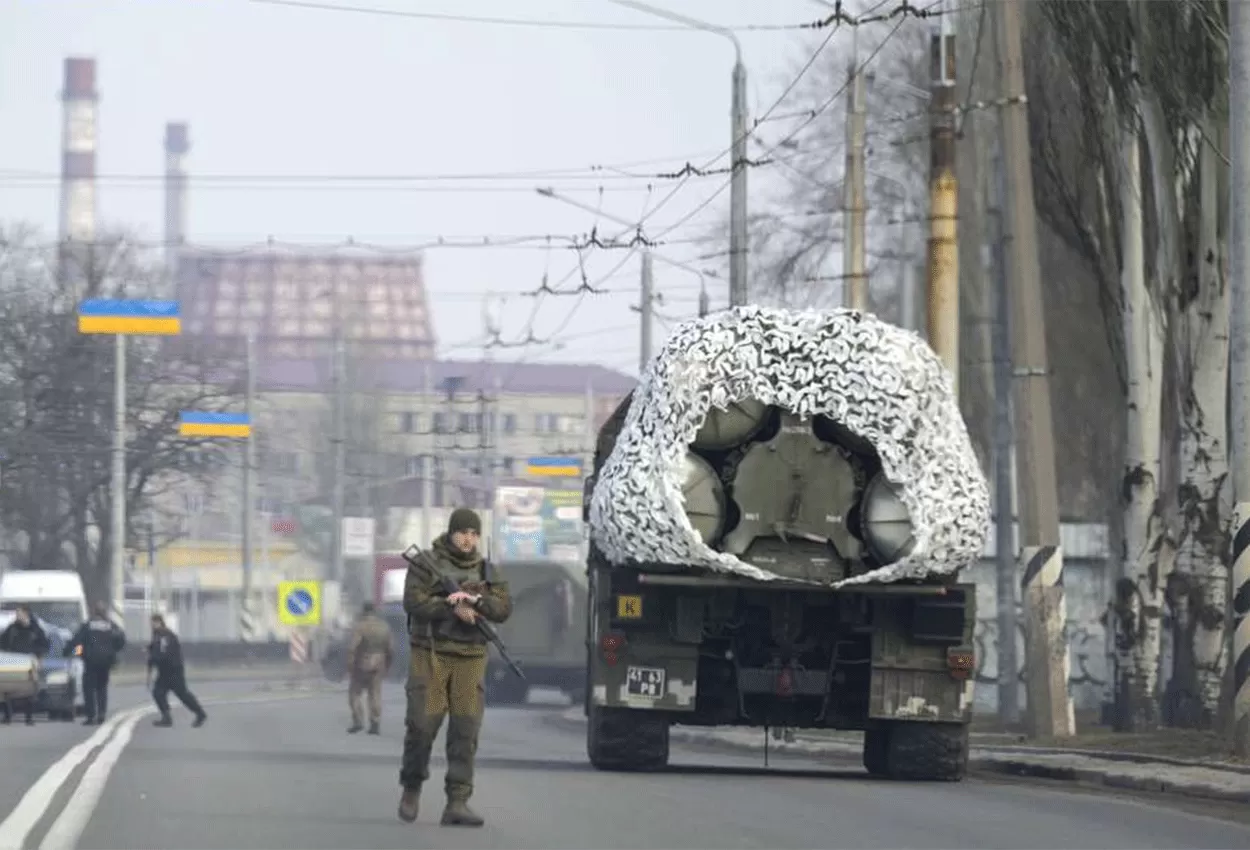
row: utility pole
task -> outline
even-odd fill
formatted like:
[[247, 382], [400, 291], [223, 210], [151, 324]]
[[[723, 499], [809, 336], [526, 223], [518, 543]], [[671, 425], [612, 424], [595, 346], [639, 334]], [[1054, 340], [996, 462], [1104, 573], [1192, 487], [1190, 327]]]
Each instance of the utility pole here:
[[1250, 39], [1250, 12], [1242, 2], [1229, 4], [1230, 157], [1230, 231], [1229, 235], [1231, 303], [1230, 404], [1235, 509], [1232, 524], [1233, 598], [1234, 742], [1238, 755], [1250, 757], [1250, 207]]
[[423, 370], [423, 410], [427, 420], [425, 445], [426, 449], [421, 465], [422, 481], [422, 533], [425, 538], [423, 544], [427, 546], [433, 541], [434, 537], [431, 532], [432, 526], [432, 504], [434, 496], [434, 474], [436, 447], [436, 439], [434, 427], [436, 401], [434, 393], [433, 364], [427, 359]]
[[[250, 435], [243, 441], [242, 498], [242, 529], [241, 542], [242, 590], [240, 612], [241, 637], [244, 642], [251, 642], [255, 635], [255, 623], [252, 609], [253, 561], [253, 521], [255, 510], [254, 483], [255, 461], [255, 438]], [[255, 334], [249, 333], [246, 338], [245, 413], [255, 430], [254, 416], [255, 380], [256, 365], [255, 356]]]
[[345, 367], [345, 343], [341, 321], [336, 318], [332, 369], [333, 379], [333, 429], [332, 446], [333, 454], [332, 507], [333, 520], [332, 537], [332, 580], [344, 582], [343, 524], [345, 507], [345, 486], [346, 466], [345, 447], [346, 440]]
[[959, 377], [959, 262], [957, 236], [958, 190], [956, 174], [955, 123], [956, 99], [956, 41], [950, 14], [942, 14], [933, 25], [930, 42], [931, 89], [930, 94], [930, 194], [928, 256], [928, 341], [951, 374], [957, 398]]
[[989, 12], [994, 16], [1000, 79], [1004, 87], [1000, 117], [1001, 147], [1005, 169], [1012, 317], [1012, 355], [1015, 379], [1014, 413], [1019, 449], [1017, 453], [1019, 521], [1026, 629], [1026, 669], [1029, 713], [1033, 735], [1060, 739], [1075, 734], [1073, 708], [1068, 689], [1070, 662], [1066, 637], [1062, 556], [1044, 311], [1040, 278], [1022, 55], [1020, 0], [992, 3]]
[[[730, 258], [730, 306], [742, 306], [747, 304], [748, 288], [747, 282], [748, 254], [747, 211], [747, 173], [748, 169], [747, 148], [748, 133], [746, 95], [746, 74], [739, 49], [732, 75], [732, 168], [730, 205], [731, 209]], [[738, 50], [737, 40], [734, 48]]]
[[991, 259], [993, 270], [989, 287], [994, 307], [992, 326], [993, 392], [995, 408], [993, 426], [993, 465], [995, 497], [997, 637], [998, 711], [1000, 721], [1006, 725], [1015, 725], [1019, 720], [1019, 691], [1017, 647], [1016, 586], [1017, 578], [1013, 499], [1014, 490], [1012, 470], [1014, 461], [1012, 452], [1010, 318], [1005, 250], [1006, 233], [1003, 221], [1006, 193], [1001, 150], [995, 152], [993, 166]]
[[845, 169], [843, 183], [843, 208], [844, 238], [842, 255], [844, 306], [861, 311], [868, 310], [868, 284], [865, 272], [866, 256], [865, 220], [866, 216], [865, 163], [866, 120], [864, 76], [858, 66], [857, 29], [854, 34], [851, 55], [848, 65]]
[[651, 358], [652, 350], [652, 325], [654, 296], [653, 292], [652, 259], [649, 250], [642, 253], [640, 291], [640, 374], [645, 370]]
[[125, 577], [126, 487], [126, 335], [115, 334], [114, 417], [111, 480], [111, 593], [113, 618], [122, 627], [125, 623], [124, 585]]

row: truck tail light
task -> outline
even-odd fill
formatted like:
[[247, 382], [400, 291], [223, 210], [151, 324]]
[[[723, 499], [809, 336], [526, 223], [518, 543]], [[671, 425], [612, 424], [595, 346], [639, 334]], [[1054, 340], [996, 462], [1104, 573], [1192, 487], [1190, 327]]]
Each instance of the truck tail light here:
[[793, 695], [794, 689], [794, 683], [792, 671], [788, 668], [783, 668], [777, 675], [775, 683], [775, 688], [777, 696], [784, 697], [789, 697]]
[[607, 664], [612, 665], [617, 663], [619, 651], [625, 646], [625, 639], [623, 635], [613, 633], [609, 633], [602, 636], [600, 640], [600, 648], [604, 659]]
[[975, 652], [967, 648], [952, 648], [947, 651], [947, 663], [951, 676], [956, 679], [965, 680], [972, 676], [975, 669]]

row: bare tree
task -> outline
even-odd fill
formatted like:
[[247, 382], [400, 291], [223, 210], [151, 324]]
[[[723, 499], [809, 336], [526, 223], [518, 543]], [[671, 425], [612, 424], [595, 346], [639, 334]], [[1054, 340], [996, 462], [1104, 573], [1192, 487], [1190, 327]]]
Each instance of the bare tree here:
[[[1041, 128], [1044, 175], [1038, 203], [1069, 243], [1080, 249], [1098, 276], [1108, 309], [1123, 320], [1109, 323], [1126, 394], [1129, 437], [1123, 482], [1125, 564], [1114, 605], [1119, 663], [1121, 726], [1137, 729], [1155, 723], [1161, 614], [1168, 585], [1178, 674], [1172, 682], [1201, 707], [1189, 722], [1209, 722], [1218, 705], [1227, 568], [1224, 562], [1228, 515], [1221, 502], [1227, 468], [1224, 404], [1227, 334], [1219, 212], [1219, 175], [1211, 142], [1221, 135], [1225, 4], [1200, 0], [1171, 3], [1113, 2], [1048, 2], [1043, 9], [1053, 37], [1054, 54], [1040, 58], [1054, 82], [1036, 88], [1054, 96], [1035, 106]], [[1176, 534], [1167, 529], [1166, 470], [1178, 465]], [[1079, 127], [1074, 141], [1063, 142], [1060, 129]], [[1179, 418], [1179, 434], [1165, 433], [1166, 424]], [[1064, 114], [1064, 98], [1076, 108]]]
[[[86, 251], [67, 252], [42, 243], [31, 228], [13, 227], [0, 234], [0, 439], [7, 457], [0, 489], [0, 522], [9, 530], [10, 559], [23, 568], [77, 568], [91, 594], [103, 595], [109, 586], [112, 506], [110, 497], [114, 358], [111, 339], [78, 333], [75, 309], [83, 298], [151, 297], [159, 287], [160, 274], [126, 238], [102, 240]], [[135, 549], [137, 527], [143, 526], [166, 540], [172, 535], [165, 494], [189, 481], [209, 481], [225, 458], [214, 440], [178, 436], [181, 410], [220, 411], [236, 402], [236, 373], [231, 363], [195, 363], [171, 354], [159, 339], [139, 337], [127, 345], [126, 545]]]

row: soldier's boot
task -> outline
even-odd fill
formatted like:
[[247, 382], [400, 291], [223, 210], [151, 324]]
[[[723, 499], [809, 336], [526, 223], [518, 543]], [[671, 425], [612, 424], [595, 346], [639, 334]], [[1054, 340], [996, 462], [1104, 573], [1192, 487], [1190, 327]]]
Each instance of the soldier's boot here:
[[377, 721], [371, 721], [368, 730], [368, 735], [380, 735], [380, 723]]
[[167, 712], [162, 712], [160, 718], [153, 723], [154, 726], [163, 728], [172, 727], [173, 723], [171, 715]]
[[448, 826], [480, 827], [484, 825], [484, 819], [470, 808], [465, 800], [458, 798], [452, 798], [448, 800], [441, 819], [441, 825]]
[[402, 793], [398, 808], [398, 817], [403, 821], [410, 823], [414, 822], [417, 818], [419, 809], [419, 804], [421, 788], [419, 786], [411, 788], [405, 788]]
[[363, 725], [357, 721], [353, 721], [352, 725], [347, 729], [347, 734], [356, 734], [363, 730]]
[[201, 709], [192, 724], [192, 728], [199, 728], [207, 721], [207, 714]]

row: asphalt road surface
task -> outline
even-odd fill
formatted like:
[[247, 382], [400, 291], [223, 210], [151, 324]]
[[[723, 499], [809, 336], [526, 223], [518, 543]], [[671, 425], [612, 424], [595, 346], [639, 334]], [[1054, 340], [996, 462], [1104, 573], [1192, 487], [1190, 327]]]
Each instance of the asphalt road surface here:
[[267, 691], [253, 682], [202, 687], [211, 718], [205, 728], [191, 729], [187, 711], [176, 708], [174, 729], [153, 729], [150, 715], [126, 714], [127, 707], [145, 705], [140, 688], [115, 689], [115, 717], [101, 730], [43, 720], [34, 728], [0, 726], [0, 849], [215, 848], [591, 848], [1212, 848], [1250, 847], [1250, 826], [1128, 798], [1062, 791], [1033, 784], [972, 779], [958, 784], [912, 784], [869, 781], [858, 768], [785, 757], [766, 771], [752, 755], [674, 747], [674, 769], [656, 775], [595, 773], [586, 763], [582, 733], [550, 722], [550, 708], [492, 709], [486, 719], [473, 804], [489, 820], [482, 830], [440, 828], [443, 761], [437, 758], [416, 825], [396, 819], [398, 757], [402, 735], [402, 690], [389, 684], [382, 737], [346, 736], [347, 715], [343, 693]]

